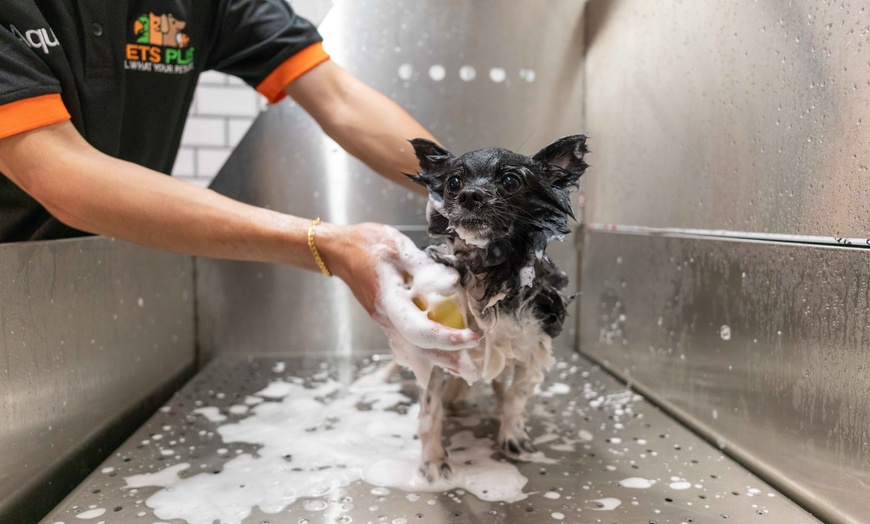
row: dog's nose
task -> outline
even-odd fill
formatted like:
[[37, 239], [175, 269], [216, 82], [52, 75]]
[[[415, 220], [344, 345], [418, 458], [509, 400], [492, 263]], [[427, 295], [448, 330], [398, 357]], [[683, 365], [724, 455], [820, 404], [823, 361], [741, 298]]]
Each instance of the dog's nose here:
[[457, 199], [460, 205], [468, 209], [473, 209], [481, 204], [484, 199], [484, 193], [481, 189], [473, 187], [465, 189], [458, 194]]

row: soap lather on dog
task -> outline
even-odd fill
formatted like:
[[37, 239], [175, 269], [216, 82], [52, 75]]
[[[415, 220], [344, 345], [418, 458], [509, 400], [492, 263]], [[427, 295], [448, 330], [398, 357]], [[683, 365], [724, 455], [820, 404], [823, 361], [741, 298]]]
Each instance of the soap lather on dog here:
[[[560, 333], [571, 297], [562, 294], [569, 279], [544, 253], [551, 240], [562, 240], [569, 233], [568, 218], [573, 216], [569, 195], [585, 170], [586, 136], [578, 135], [560, 138], [530, 158], [498, 147], [479, 150], [456, 157], [432, 141], [421, 139], [412, 140], [422, 171], [409, 177], [429, 190], [427, 213], [430, 235], [439, 238], [441, 243], [428, 247], [426, 255], [413, 257], [412, 268], [402, 273], [403, 288], [417, 308], [404, 314], [410, 322], [425, 317], [455, 328], [469, 327], [483, 337], [477, 347], [454, 351], [425, 351], [393, 330], [387, 333], [398, 363], [411, 367], [421, 387], [420, 439], [423, 447], [420, 472], [430, 481], [451, 476], [455, 470], [441, 442], [443, 405], [459, 398], [443, 398], [444, 369], [470, 383], [481, 378], [491, 382], [498, 402], [500, 425], [498, 443], [504, 455], [516, 460], [527, 460], [538, 454], [525, 428], [525, 404], [554, 361], [551, 350], [552, 338]], [[388, 283], [391, 276], [383, 273], [381, 282]], [[409, 303], [391, 300], [387, 292], [388, 303]], [[463, 388], [449, 388], [460, 393]]]

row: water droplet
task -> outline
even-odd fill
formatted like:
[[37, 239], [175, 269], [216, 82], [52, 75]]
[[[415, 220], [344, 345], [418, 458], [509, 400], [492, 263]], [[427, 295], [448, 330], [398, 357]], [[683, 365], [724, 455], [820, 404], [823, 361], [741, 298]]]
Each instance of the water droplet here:
[[403, 80], [409, 80], [413, 77], [414, 71], [413, 66], [409, 63], [405, 63], [400, 65], [398, 69], [398, 76]]
[[475, 68], [470, 65], [463, 65], [459, 70], [459, 75], [460, 79], [467, 82], [472, 81], [476, 78], [476, 72]]
[[524, 68], [519, 71], [520, 78], [526, 82], [531, 83], [535, 81], [536, 77], [536, 73], [534, 69], [528, 68]]
[[444, 67], [439, 64], [434, 64], [429, 69], [429, 74], [430, 78], [434, 81], [440, 81], [444, 79], [446, 75], [446, 71]]
[[499, 83], [503, 82], [506, 78], [506, 71], [502, 68], [498, 67], [490, 68], [489, 75], [490, 79], [495, 83]]
[[731, 336], [731, 330], [730, 326], [726, 325], [722, 325], [720, 329], [720, 337], [724, 340], [730, 340]]

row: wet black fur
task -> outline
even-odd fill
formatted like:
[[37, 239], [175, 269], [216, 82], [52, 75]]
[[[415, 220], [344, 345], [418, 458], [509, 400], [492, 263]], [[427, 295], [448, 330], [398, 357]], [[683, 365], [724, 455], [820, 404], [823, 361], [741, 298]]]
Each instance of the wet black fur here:
[[[429, 248], [429, 255], [457, 269], [462, 277], [463, 285], [468, 285], [472, 274], [484, 283], [483, 297], [474, 297], [485, 304], [501, 292], [506, 296], [497, 305], [498, 312], [515, 313], [524, 305], [530, 305], [545, 332], [553, 338], [561, 331], [567, 307], [572, 298], [561, 294], [567, 283], [567, 276], [544, 254], [549, 241], [562, 238], [569, 233], [568, 218], [573, 218], [569, 193], [577, 188], [579, 179], [585, 171], [586, 137], [582, 134], [559, 139], [531, 157], [498, 148], [481, 149], [457, 157], [433, 142], [423, 139], [411, 140], [423, 171], [416, 175], [408, 175], [410, 179], [428, 188], [431, 202], [428, 217], [430, 235], [441, 238], [454, 249], [436, 246]], [[456, 230], [461, 227], [470, 230], [481, 230], [490, 243], [485, 247], [476, 247], [461, 240]], [[531, 287], [521, 287], [519, 270], [531, 264], [535, 267], [535, 278]], [[459, 177], [461, 188], [457, 191], [451, 190], [448, 181], [455, 176]], [[520, 187], [511, 191], [507, 176], [517, 177]]]

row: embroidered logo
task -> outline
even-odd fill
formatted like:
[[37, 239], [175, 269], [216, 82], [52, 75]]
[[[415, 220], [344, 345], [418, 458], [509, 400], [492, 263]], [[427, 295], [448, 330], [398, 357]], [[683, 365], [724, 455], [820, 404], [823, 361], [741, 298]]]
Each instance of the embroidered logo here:
[[151, 13], [141, 15], [132, 23], [132, 33], [136, 41], [126, 44], [125, 57], [125, 69], [175, 74], [182, 74], [193, 71], [194, 49], [190, 44], [189, 36], [182, 32], [188, 23], [175, 18], [173, 14], [156, 15]]

